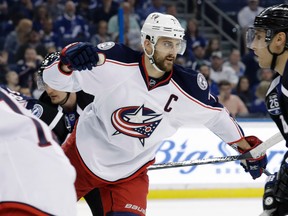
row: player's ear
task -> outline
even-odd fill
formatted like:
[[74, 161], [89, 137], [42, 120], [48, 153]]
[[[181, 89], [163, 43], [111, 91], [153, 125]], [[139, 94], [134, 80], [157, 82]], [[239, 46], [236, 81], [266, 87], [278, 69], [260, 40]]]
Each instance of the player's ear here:
[[286, 40], [287, 40], [285, 32], [279, 32], [277, 35], [276, 33], [275, 40], [276, 38], [275, 42], [277, 47], [282, 47], [284, 45], [285, 47]]
[[152, 46], [151, 42], [149, 41], [151, 40], [145, 39], [144, 42], [144, 49], [146, 50], [147, 54], [151, 54], [153, 49]]

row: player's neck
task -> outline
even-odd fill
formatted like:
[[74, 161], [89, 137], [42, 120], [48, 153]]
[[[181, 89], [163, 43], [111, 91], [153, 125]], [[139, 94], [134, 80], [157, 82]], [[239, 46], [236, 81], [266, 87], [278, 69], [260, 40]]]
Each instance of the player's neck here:
[[66, 103], [60, 106], [64, 109], [63, 110], [68, 112], [70, 111], [73, 111], [75, 109], [77, 96], [76, 97], [76, 93], [70, 93], [70, 95]]
[[150, 62], [147, 56], [145, 54], [145, 67], [149, 77], [156, 78], [161, 78], [165, 73], [166, 72], [161, 72], [155, 69], [155, 68]]
[[277, 59], [276, 65], [274, 70], [280, 74], [281, 75], [283, 75], [286, 65], [288, 57], [288, 51], [285, 51], [282, 55], [278, 56]]

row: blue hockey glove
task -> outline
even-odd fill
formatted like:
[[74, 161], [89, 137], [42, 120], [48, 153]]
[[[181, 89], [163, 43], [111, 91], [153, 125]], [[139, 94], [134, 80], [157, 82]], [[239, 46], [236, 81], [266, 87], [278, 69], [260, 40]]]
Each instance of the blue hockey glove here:
[[[263, 169], [265, 169], [267, 164], [267, 158], [266, 154], [264, 154], [259, 157], [254, 159], [248, 159], [244, 161], [241, 161], [240, 165], [245, 169], [245, 172], [249, 172], [253, 179], [255, 179], [261, 176], [263, 172]], [[246, 141], [250, 144], [251, 148], [244, 151], [240, 149], [239, 150], [242, 154], [247, 152], [261, 144], [262, 142], [260, 139], [255, 136], [249, 136], [245, 137]]]
[[77, 42], [68, 45], [62, 49], [60, 56], [60, 60], [63, 64], [68, 66], [69, 69], [74, 70], [79, 70], [79, 71], [87, 69], [91, 70], [92, 68], [96, 66], [99, 59], [97, 52], [97, 50], [92, 44], [84, 42]]
[[263, 200], [263, 208], [264, 212], [261, 214], [264, 215], [271, 216], [275, 214], [276, 212], [278, 204], [275, 197], [274, 192], [275, 184], [276, 186], [277, 173], [275, 173], [267, 177], [264, 189]]

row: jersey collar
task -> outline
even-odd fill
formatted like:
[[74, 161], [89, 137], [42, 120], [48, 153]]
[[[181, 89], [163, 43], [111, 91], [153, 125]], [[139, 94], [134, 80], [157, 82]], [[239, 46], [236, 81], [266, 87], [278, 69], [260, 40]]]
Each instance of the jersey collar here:
[[150, 78], [146, 69], [145, 64], [144, 55], [142, 55], [142, 57], [141, 62], [139, 66], [140, 68], [141, 74], [143, 78], [147, 88], [149, 91], [154, 89], [160, 86], [167, 85], [169, 82], [171, 78], [173, 73], [173, 68], [172, 71], [169, 73], [165, 72], [162, 78], [158, 79], [154, 78]]

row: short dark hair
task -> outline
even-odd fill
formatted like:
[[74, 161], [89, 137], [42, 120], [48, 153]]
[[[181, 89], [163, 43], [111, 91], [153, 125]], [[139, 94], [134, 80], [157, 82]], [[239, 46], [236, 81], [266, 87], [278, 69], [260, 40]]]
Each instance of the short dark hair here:
[[218, 87], [221, 88], [223, 86], [231, 86], [231, 83], [229, 81], [225, 80], [221, 80], [218, 84]]

